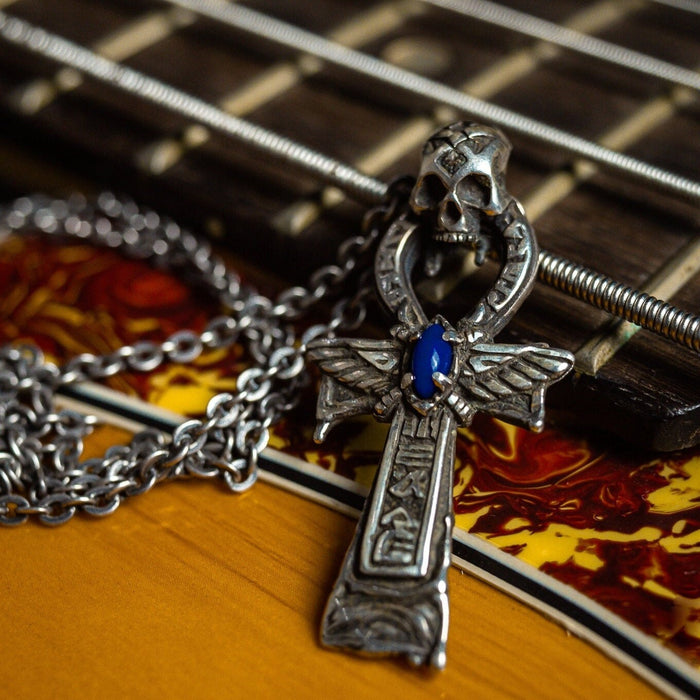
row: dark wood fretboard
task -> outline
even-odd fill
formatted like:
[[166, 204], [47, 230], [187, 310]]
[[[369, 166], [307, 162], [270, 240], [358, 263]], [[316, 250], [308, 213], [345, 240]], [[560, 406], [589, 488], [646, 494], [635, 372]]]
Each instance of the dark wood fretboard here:
[[[95, 192], [104, 187], [122, 190], [208, 234], [289, 281], [302, 282], [317, 265], [333, 260], [339, 242], [358, 231], [364, 208], [308, 176], [173, 114], [0, 41], [0, 188], [5, 198], [38, 188], [60, 194], [76, 188]], [[0, 0], [1, 9], [200, 97], [229, 112], [300, 141], [384, 180], [416, 170], [421, 142], [440, 124], [465, 114], [284, 49], [252, 35], [159, 2], [68, 0]], [[416, 2], [340, 2], [336, 0], [279, 3], [260, 0], [247, 5], [430, 78], [695, 180], [700, 180], [699, 101], [695, 91], [549, 45], [514, 32]], [[700, 308], [700, 245], [696, 207], [649, 183], [641, 184], [599, 170], [540, 141], [510, 133], [515, 148], [509, 171], [509, 189], [524, 203], [544, 248], [697, 313]], [[624, 323], [540, 284], [511, 327], [510, 337], [544, 342], [576, 352], [578, 373], [553, 396], [562, 416], [608, 429], [656, 449], [672, 449], [700, 442], [700, 361], [697, 354]], [[689, 68], [700, 65], [700, 15], [636, 0], [591, 2], [510, 0], [507, 5]], [[444, 302], [448, 316], [474, 295], [479, 275], [463, 280]]]

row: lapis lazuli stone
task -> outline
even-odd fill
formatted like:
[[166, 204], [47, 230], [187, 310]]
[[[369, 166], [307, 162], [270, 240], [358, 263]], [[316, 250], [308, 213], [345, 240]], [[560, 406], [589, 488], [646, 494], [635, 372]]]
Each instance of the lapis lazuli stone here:
[[445, 331], [441, 325], [436, 323], [428, 327], [421, 335], [414, 346], [411, 364], [413, 378], [413, 388], [417, 396], [423, 399], [431, 399], [437, 390], [432, 378], [433, 372], [439, 372], [445, 375], [449, 374], [453, 359], [453, 350], [451, 344], [441, 338]]

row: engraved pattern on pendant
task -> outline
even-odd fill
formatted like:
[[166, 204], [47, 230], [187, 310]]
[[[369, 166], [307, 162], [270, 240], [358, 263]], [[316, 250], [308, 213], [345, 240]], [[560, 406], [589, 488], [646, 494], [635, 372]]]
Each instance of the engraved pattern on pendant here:
[[[538, 251], [533, 232], [518, 202], [505, 191], [502, 179], [511, 145], [497, 129], [459, 122], [436, 133], [426, 144], [420, 175], [411, 195], [411, 208], [398, 215], [379, 244], [375, 260], [375, 278], [379, 297], [398, 322], [387, 340], [329, 338], [310, 343], [307, 356], [317, 363], [323, 375], [317, 407], [317, 439], [322, 440], [335, 422], [364, 413], [391, 424], [374, 484], [324, 615], [322, 638], [324, 644], [367, 652], [406, 655], [412, 662], [444, 667], [448, 617], [447, 581], [452, 529], [452, 481], [457, 427], [468, 425], [478, 410], [538, 431], [544, 425], [544, 394], [548, 386], [562, 377], [574, 366], [572, 354], [542, 345], [496, 344], [492, 339], [505, 326], [535, 284]], [[478, 263], [493, 248], [503, 256], [500, 274], [472, 311], [454, 326], [440, 316], [429, 321], [414, 292], [410, 276], [421, 257], [429, 257], [435, 244], [463, 243], [473, 248]], [[415, 369], [412, 361], [417, 342], [427, 354], [428, 365], [421, 354]], [[418, 396], [413, 370], [423, 372]], [[437, 365], [446, 372], [433, 370], [431, 353], [438, 353]], [[433, 392], [427, 382], [426, 372], [432, 372]], [[445, 330], [436, 341], [435, 325]]]

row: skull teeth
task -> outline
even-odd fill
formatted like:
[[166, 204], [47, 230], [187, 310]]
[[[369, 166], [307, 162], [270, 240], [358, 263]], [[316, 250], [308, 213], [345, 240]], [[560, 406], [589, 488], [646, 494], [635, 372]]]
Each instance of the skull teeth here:
[[463, 232], [455, 232], [437, 231], [433, 235], [434, 240], [441, 242], [454, 243], [466, 243], [471, 241], [473, 237]]

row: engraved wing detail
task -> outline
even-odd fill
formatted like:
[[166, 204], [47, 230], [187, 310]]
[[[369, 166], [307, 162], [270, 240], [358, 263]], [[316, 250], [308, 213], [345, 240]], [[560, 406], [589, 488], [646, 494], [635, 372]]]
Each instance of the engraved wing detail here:
[[393, 340], [341, 339], [320, 339], [310, 344], [307, 356], [318, 365], [323, 374], [316, 411], [317, 425], [314, 438], [321, 442], [335, 423], [349, 417], [373, 412], [375, 406], [383, 397], [398, 386], [398, 376], [403, 348], [401, 344]]
[[349, 387], [377, 397], [389, 390], [395, 385], [402, 351], [401, 345], [393, 340], [341, 339], [325, 339], [316, 341], [309, 346], [308, 357], [316, 362], [320, 369], [326, 374]]
[[462, 398], [475, 410], [489, 413], [517, 424], [538, 431], [544, 427], [544, 394], [549, 385], [559, 380], [573, 367], [574, 357], [569, 352], [540, 345], [490, 344], [475, 344], [469, 348], [467, 360], [460, 373], [458, 381]]
[[[478, 410], [537, 431], [544, 427], [544, 394], [549, 385], [559, 380], [573, 367], [574, 359], [572, 353], [542, 345], [477, 343], [467, 348], [449, 403], [461, 425], [467, 425]], [[317, 363], [323, 374], [317, 406], [315, 440], [322, 441], [334, 424], [348, 417], [371, 413], [379, 420], [389, 420], [396, 401], [401, 395], [399, 376], [404, 346], [396, 340], [341, 339], [317, 340], [309, 346], [308, 357]]]

